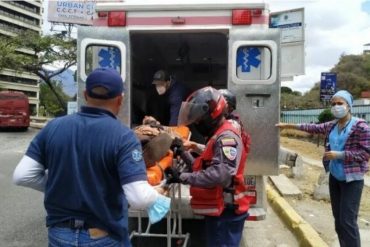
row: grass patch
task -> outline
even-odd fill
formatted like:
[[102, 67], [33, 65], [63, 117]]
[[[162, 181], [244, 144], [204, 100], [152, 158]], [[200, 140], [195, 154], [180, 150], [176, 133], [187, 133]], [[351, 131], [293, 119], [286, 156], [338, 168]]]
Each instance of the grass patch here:
[[284, 129], [280, 131], [280, 135], [281, 137], [285, 137], [297, 139], [305, 141], [316, 144], [316, 145], [323, 146], [324, 144], [324, 135], [318, 134], [310, 134], [306, 132], [294, 129]]

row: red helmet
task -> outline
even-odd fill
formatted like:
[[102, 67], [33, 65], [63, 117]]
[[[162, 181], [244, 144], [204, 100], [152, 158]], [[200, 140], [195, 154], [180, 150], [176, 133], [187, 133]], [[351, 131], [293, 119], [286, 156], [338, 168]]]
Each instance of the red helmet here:
[[179, 125], [187, 125], [194, 124], [195, 127], [202, 135], [209, 136], [215, 131], [223, 117], [226, 111], [226, 100], [219, 91], [213, 88], [208, 86], [200, 89], [196, 91], [189, 96], [185, 102], [183, 102], [180, 110], [178, 122]]

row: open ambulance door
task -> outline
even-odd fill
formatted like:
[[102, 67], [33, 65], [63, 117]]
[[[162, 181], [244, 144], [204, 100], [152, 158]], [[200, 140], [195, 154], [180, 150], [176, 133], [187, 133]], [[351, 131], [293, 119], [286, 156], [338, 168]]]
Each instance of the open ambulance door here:
[[228, 89], [237, 95], [237, 111], [244, 125], [246, 130], [251, 136], [251, 141], [250, 152], [247, 159], [244, 174], [252, 206], [249, 212], [250, 214], [249, 220], [257, 220], [264, 219], [266, 214], [266, 201], [264, 175], [278, 175], [279, 132], [275, 124], [279, 122], [280, 112], [280, 30], [249, 30], [247, 32], [241, 28], [233, 28], [229, 34], [229, 61]]
[[304, 8], [297, 8], [299, 9], [294, 9], [271, 13], [270, 16], [270, 28], [281, 29], [281, 81], [292, 81], [294, 76], [301, 75], [305, 75], [305, 35], [304, 12]]
[[120, 73], [124, 83], [125, 92], [123, 104], [119, 112], [118, 117], [122, 122], [129, 126], [131, 122], [130, 96], [129, 65], [129, 47], [128, 49], [129, 41], [128, 31], [123, 28], [93, 27], [78, 27], [78, 60], [78, 90], [77, 101], [78, 107], [85, 104], [85, 101], [83, 93], [85, 89], [85, 82], [88, 75], [95, 69], [99, 67], [112, 68], [116, 69]]

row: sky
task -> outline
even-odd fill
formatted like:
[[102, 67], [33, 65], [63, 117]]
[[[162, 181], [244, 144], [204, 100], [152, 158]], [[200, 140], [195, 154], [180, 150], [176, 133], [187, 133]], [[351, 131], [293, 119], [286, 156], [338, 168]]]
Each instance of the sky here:
[[282, 86], [287, 86], [294, 90], [304, 93], [310, 90], [316, 82], [320, 81], [321, 72], [327, 72], [337, 64], [342, 54], [355, 54], [357, 55], [363, 53], [364, 45], [370, 43], [370, 0], [308, 0], [304, 1], [294, 0], [266, 0], [265, 2], [269, 3], [271, 12], [289, 9], [300, 8], [305, 8], [305, 23], [306, 27], [305, 32], [305, 61], [306, 65], [305, 70], [305, 75], [295, 77], [293, 81], [282, 82]]
[[[370, 0], [262, 0], [269, 4], [271, 12], [300, 8], [304, 8], [305, 14], [305, 65], [305, 75], [296, 76], [293, 81], [282, 82], [282, 86], [287, 86], [294, 90], [304, 93], [308, 91], [313, 87], [315, 83], [320, 81], [321, 72], [327, 72], [337, 64], [341, 55], [355, 54], [357, 55], [363, 53], [364, 45], [370, 43]], [[50, 29], [50, 25], [44, 17], [44, 29], [47, 33]], [[214, 2], [214, 0], [201, 0], [204, 1]], [[47, 4], [48, 0], [43, 2]]]

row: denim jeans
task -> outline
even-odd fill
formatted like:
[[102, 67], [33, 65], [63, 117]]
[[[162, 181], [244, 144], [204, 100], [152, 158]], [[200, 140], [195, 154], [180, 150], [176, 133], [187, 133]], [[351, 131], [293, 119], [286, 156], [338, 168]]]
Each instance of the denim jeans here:
[[332, 210], [335, 222], [335, 227], [341, 247], [360, 247], [361, 245], [359, 230], [357, 220], [361, 198], [362, 190], [364, 185], [364, 181], [362, 180], [353, 181], [348, 183], [344, 181], [339, 181], [334, 177], [330, 174], [329, 183], [329, 187], [331, 202]]
[[103, 237], [96, 239], [90, 238], [89, 232], [84, 229], [76, 229], [56, 227], [50, 227], [48, 230], [48, 235], [49, 247], [108, 247], [124, 247], [123, 243], [108, 236]]
[[240, 215], [235, 214], [234, 210], [226, 209], [219, 217], [207, 216], [205, 218], [206, 237], [207, 243], [207, 247], [239, 247], [241, 239], [245, 221], [249, 213], [245, 213]]

